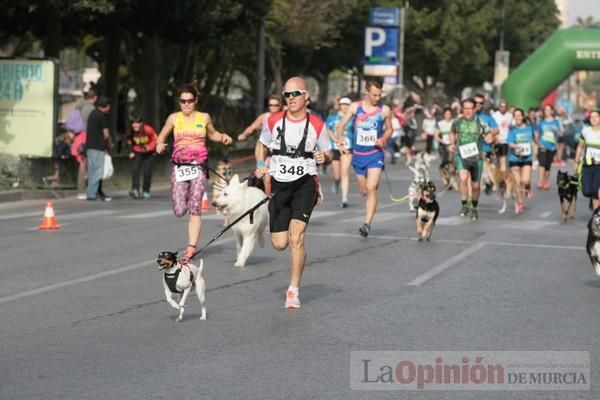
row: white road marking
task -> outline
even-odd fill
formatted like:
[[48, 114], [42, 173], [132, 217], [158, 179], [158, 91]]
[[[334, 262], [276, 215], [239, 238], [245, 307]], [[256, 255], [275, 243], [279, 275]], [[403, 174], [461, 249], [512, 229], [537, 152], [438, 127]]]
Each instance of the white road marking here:
[[[381, 213], [376, 213], [373, 221], [387, 221], [400, 218], [407, 217], [413, 217], [414, 219], [414, 214], [407, 212], [385, 212]], [[343, 219], [342, 218], [341, 222], [364, 222], [364, 215]]]
[[[75, 213], [62, 215], [62, 214], [56, 212], [55, 208], [55, 214], [57, 221], [60, 225], [60, 220], [70, 220], [82, 218], [102, 216], [113, 215], [117, 213], [117, 211], [111, 210], [100, 210], [84, 212]], [[41, 214], [43, 217], [43, 212]]]
[[343, 211], [313, 211], [312, 216], [311, 214], [311, 219], [327, 217], [338, 214], [339, 214]]
[[502, 229], [512, 229], [525, 230], [536, 231], [541, 230], [550, 226], [555, 226], [559, 224], [558, 221], [550, 221], [528, 220], [521, 221], [510, 223], [501, 226]]
[[559, 245], [537, 244], [514, 243], [510, 242], [488, 242], [488, 244], [493, 245], [501, 246], [516, 247], [537, 248], [552, 249], [575, 250], [581, 251], [585, 250], [585, 246], [573, 246]]
[[[0, 304], [2, 304], [21, 299], [31, 297], [36, 295], [50, 292], [59, 289], [92, 281], [125, 272], [148, 266], [157, 263], [154, 259], [152, 260], [144, 261], [121, 268], [103, 272], [54, 284], [31, 290], [0, 298]], [[234, 241], [234, 236], [218, 241], [217, 244], [222, 244]]]
[[21, 213], [15, 214], [11, 214], [0, 216], [0, 220], [15, 219], [26, 218], [31, 217], [38, 216], [42, 218], [44, 214], [44, 210], [39, 212]]
[[552, 211], [547, 211], [542, 213], [538, 216], [541, 218], [546, 218], [550, 217], [550, 216], [552, 213]]
[[450, 268], [456, 264], [460, 261], [473, 254], [480, 250], [488, 244], [485, 242], [479, 242], [466, 249], [454, 256], [444, 262], [436, 267], [419, 276], [407, 283], [407, 286], [419, 286]]
[[449, 217], [439, 217], [437, 220], [436, 224], [442, 226], [456, 226], [463, 225], [469, 223], [471, 223], [470, 219], [458, 216], [451, 216]]

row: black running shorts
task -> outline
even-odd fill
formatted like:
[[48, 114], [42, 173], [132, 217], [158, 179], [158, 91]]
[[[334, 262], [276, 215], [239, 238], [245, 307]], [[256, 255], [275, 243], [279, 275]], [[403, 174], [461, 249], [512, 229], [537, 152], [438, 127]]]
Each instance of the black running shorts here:
[[289, 231], [290, 220], [295, 219], [308, 223], [317, 199], [317, 192], [318, 182], [316, 176], [306, 175], [297, 180], [292, 182], [279, 182], [274, 179], [271, 180], [272, 190], [273, 196], [269, 202], [268, 207], [270, 219], [270, 232], [272, 233]]

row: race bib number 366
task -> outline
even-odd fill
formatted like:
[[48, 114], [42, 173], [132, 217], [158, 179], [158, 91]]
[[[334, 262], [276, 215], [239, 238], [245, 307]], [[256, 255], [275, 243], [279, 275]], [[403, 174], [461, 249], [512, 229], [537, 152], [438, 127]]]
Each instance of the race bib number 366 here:
[[459, 150], [460, 154], [463, 159], [470, 158], [478, 155], [479, 153], [477, 143], [474, 142], [472, 143], [461, 145], [459, 146]]
[[375, 129], [368, 130], [364, 129], [359, 129], [357, 133], [357, 144], [361, 146], [374, 146], [377, 139], [377, 130]]
[[186, 181], [198, 178], [199, 174], [199, 167], [192, 165], [178, 165], [175, 170], [176, 174], [176, 181], [179, 182]]

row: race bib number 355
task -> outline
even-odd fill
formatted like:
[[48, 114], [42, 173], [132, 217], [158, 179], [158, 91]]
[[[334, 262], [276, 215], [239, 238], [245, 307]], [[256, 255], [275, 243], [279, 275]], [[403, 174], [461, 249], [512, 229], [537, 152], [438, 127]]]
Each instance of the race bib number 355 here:
[[368, 130], [364, 129], [359, 129], [357, 133], [357, 144], [361, 146], [374, 146], [377, 139], [377, 130], [375, 129]]
[[474, 142], [472, 143], [461, 145], [459, 146], [459, 150], [460, 154], [463, 159], [470, 158], [478, 155], [479, 153], [477, 143]]
[[186, 181], [198, 178], [200, 170], [197, 166], [191, 165], [177, 165], [175, 170], [176, 174], [176, 181], [179, 182]]

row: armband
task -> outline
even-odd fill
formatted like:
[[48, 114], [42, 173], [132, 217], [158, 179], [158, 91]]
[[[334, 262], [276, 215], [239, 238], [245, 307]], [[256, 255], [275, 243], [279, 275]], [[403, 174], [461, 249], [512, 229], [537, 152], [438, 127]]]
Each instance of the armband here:
[[265, 167], [266, 165], [266, 164], [264, 160], [260, 160], [256, 162], [256, 168], [258, 168]]

